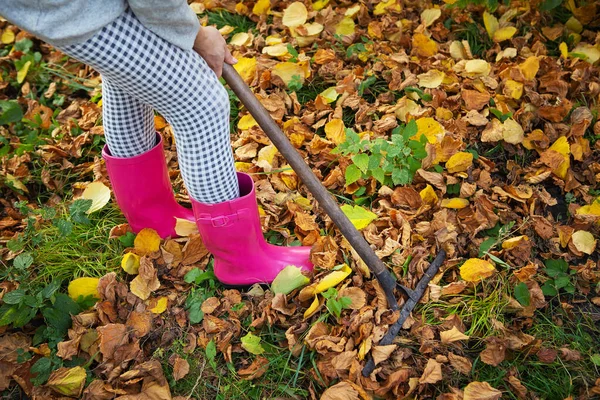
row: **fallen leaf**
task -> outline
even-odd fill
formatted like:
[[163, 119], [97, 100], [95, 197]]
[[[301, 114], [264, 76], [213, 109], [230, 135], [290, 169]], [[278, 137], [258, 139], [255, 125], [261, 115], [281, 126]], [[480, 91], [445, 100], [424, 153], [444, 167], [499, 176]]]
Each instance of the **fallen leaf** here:
[[86, 376], [86, 371], [82, 366], [77, 366], [72, 368], [68, 368], [62, 367], [52, 372], [46, 385], [57, 393], [67, 396], [74, 397], [79, 397], [84, 387]]
[[357, 205], [353, 206], [345, 204], [340, 207], [344, 213], [350, 220], [357, 230], [361, 230], [368, 226], [373, 220], [377, 219], [377, 215], [369, 211], [362, 207]]
[[149, 309], [149, 311], [155, 314], [160, 314], [166, 311], [168, 303], [168, 299], [166, 296], [162, 296], [156, 300], [156, 305], [153, 307]]
[[460, 268], [460, 275], [463, 280], [470, 282], [477, 282], [488, 277], [492, 276], [496, 271], [494, 267], [490, 262], [477, 258], [471, 258], [464, 263]]
[[241, 346], [247, 351], [252, 354], [258, 355], [264, 353], [264, 349], [260, 343], [261, 342], [261, 338], [252, 334], [253, 333], [247, 333], [245, 336], [241, 337]]
[[330, 387], [324, 391], [320, 399], [321, 400], [360, 400], [359, 394], [357, 390], [348, 382], [342, 381]]
[[319, 281], [314, 290], [314, 295], [325, 291], [332, 287], [336, 286], [352, 273], [352, 270], [344, 263], [340, 270], [333, 271]]
[[99, 278], [87, 277], [81, 277], [83, 278], [78, 278], [71, 281], [68, 286], [68, 291], [69, 297], [76, 301], [77, 299], [86, 297], [91, 296], [97, 299], [101, 299], [98, 290], [98, 286]]
[[159, 250], [160, 243], [161, 239], [157, 232], [153, 229], [149, 228], [143, 228], [137, 235], [134, 241], [134, 247], [138, 254], [143, 256], [157, 251]]
[[454, 326], [451, 330], [445, 331], [440, 332], [440, 334], [441, 342], [445, 344], [450, 343], [456, 342], [457, 341], [468, 340], [470, 337], [461, 332]]
[[89, 184], [85, 189], [82, 194], [82, 198], [85, 199], [92, 200], [92, 204], [86, 212], [88, 215], [103, 208], [110, 200], [110, 189], [102, 182], [97, 181]]
[[307, 284], [311, 281], [309, 278], [302, 274], [302, 269], [298, 267], [292, 265], [288, 265], [277, 274], [271, 285], [271, 289], [275, 294], [279, 293], [288, 294], [294, 290]]
[[431, 384], [435, 383], [443, 379], [442, 373], [441, 364], [433, 359], [429, 359], [422, 375], [419, 379], [419, 384], [431, 383]]
[[129, 252], [124, 255], [121, 262], [121, 266], [123, 270], [127, 273], [131, 275], [137, 275], [139, 271], [140, 258], [137, 254]]
[[463, 400], [496, 400], [502, 398], [502, 392], [494, 388], [486, 382], [471, 382], [465, 387]]
[[308, 14], [307, 10], [304, 4], [300, 2], [294, 2], [287, 7], [283, 13], [282, 24], [288, 27], [293, 28], [303, 24], [306, 22]]
[[593, 235], [593, 234], [587, 231], [579, 230], [573, 233], [571, 237], [572, 242], [576, 249], [581, 252], [590, 255], [593, 253], [596, 247], [596, 240]]

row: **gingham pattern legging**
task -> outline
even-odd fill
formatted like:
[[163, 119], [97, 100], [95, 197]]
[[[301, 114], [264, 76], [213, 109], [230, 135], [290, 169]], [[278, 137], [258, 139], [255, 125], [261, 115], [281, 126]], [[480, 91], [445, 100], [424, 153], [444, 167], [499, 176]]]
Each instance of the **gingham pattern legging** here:
[[218, 203], [239, 197], [239, 191], [231, 147], [229, 131], [229, 117], [230, 107], [228, 94], [206, 62], [193, 50], [186, 51], [164, 40], [142, 25], [131, 11], [127, 10], [124, 14], [83, 43], [61, 47], [62, 51], [99, 71], [102, 76], [104, 132], [108, 147], [112, 155], [118, 157], [132, 157], [148, 151], [155, 146], [154, 110], [158, 111], [173, 127], [179, 164], [184, 182], [192, 198], [203, 203]]

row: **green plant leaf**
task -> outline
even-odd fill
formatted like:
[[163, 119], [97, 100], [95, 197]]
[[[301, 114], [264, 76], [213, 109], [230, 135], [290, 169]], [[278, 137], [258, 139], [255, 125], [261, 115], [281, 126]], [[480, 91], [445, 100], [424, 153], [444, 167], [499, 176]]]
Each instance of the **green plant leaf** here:
[[302, 274], [301, 268], [292, 265], [288, 265], [282, 270], [278, 274], [272, 282], [271, 289], [275, 294], [280, 293], [287, 294], [291, 292], [295, 289], [305, 285], [309, 283], [310, 279]]
[[13, 264], [15, 268], [23, 270], [31, 266], [34, 260], [30, 253], [23, 253], [19, 255], [13, 260]]
[[126, 247], [132, 247], [134, 246], [134, 242], [136, 235], [132, 232], [128, 232], [123, 235], [119, 237], [119, 241]]
[[36, 376], [31, 379], [31, 381], [35, 386], [39, 386], [45, 383], [48, 379], [52, 371], [53, 371], [51, 358], [43, 357], [38, 360], [30, 369], [31, 374]]
[[362, 176], [362, 174], [358, 167], [354, 164], [350, 164], [346, 169], [345, 174], [346, 185], [349, 185], [359, 180]]
[[6, 293], [2, 299], [6, 304], [16, 305], [17, 304], [21, 303], [26, 293], [25, 290], [21, 289], [17, 289], [10, 292]]
[[560, 6], [562, 4], [563, 0], [546, 0], [539, 5], [539, 9], [542, 11], [549, 11]]
[[541, 287], [542, 291], [545, 296], [556, 296], [558, 293], [557, 289], [554, 286], [554, 280], [550, 280], [545, 282], [543, 286]]
[[346, 215], [357, 229], [362, 229], [369, 225], [373, 220], [377, 219], [377, 215], [369, 211], [364, 208], [357, 205], [353, 206], [346, 204], [342, 206], [341, 205], [341, 209]]
[[555, 277], [562, 273], [567, 273], [568, 269], [568, 265], [566, 261], [562, 259], [549, 259], [544, 261], [546, 268], [546, 274], [551, 277]]
[[498, 237], [489, 237], [480, 244], [479, 249], [478, 257], [480, 257], [480, 258], [486, 254], [495, 244], [498, 239], [496, 238]]
[[242, 337], [241, 338], [241, 346], [247, 351], [252, 354], [258, 355], [264, 353], [265, 350], [260, 343], [261, 342], [261, 338], [252, 334], [253, 333], [249, 333]]
[[0, 125], [7, 125], [11, 123], [18, 122], [23, 118], [23, 112], [20, 106], [17, 101], [13, 100], [2, 100], [0, 103]]
[[382, 184], [385, 184], [385, 171], [380, 167], [376, 168], [371, 171], [371, 174], [376, 180]]
[[72, 233], [73, 225], [71, 222], [63, 219], [59, 219], [55, 221], [54, 220], [54, 225], [57, 227], [59, 232], [61, 236], [68, 236]]
[[554, 284], [557, 289], [559, 289], [567, 287], [570, 283], [570, 277], [567, 275], [565, 275], [561, 274], [554, 279]]
[[521, 305], [526, 306], [526, 307], [530, 305], [530, 294], [529, 290], [527, 286], [524, 282], [522, 282], [517, 285], [516, 285], [514, 293], [516, 299]]
[[366, 174], [369, 166], [369, 157], [367, 154], [361, 153], [352, 157], [352, 160], [361, 172]]
[[590, 359], [594, 365], [599, 366], [600, 366], [600, 354], [596, 353], [592, 355], [591, 354]]

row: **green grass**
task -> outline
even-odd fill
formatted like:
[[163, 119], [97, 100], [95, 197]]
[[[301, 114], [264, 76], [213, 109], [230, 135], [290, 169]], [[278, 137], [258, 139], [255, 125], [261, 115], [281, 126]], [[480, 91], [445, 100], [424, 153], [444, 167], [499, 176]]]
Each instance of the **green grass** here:
[[[297, 359], [291, 355], [287, 349], [274, 344], [279, 342], [285, 338], [284, 332], [272, 328], [265, 328], [261, 334], [262, 344], [266, 351], [262, 355], [269, 360], [268, 371], [262, 376], [254, 380], [244, 380], [236, 372], [243, 367], [240, 361], [252, 362], [256, 356], [247, 353], [233, 354], [233, 363], [225, 363], [221, 355], [217, 353], [216, 360], [216, 371], [210, 364], [202, 348], [196, 348], [192, 354], [186, 354], [182, 351], [186, 344], [180, 339], [176, 340], [169, 348], [158, 348], [153, 355], [162, 362], [167, 380], [174, 396], [190, 396], [200, 399], [246, 399], [250, 400], [279, 398], [300, 399], [306, 398], [310, 395], [307, 389], [309, 379], [308, 370], [312, 365], [310, 361], [311, 356], [305, 348]], [[173, 378], [173, 371], [167, 360], [173, 354], [177, 354], [188, 361], [190, 368], [189, 373], [182, 379], [176, 382]]]
[[237, 33], [248, 32], [249, 30], [256, 31], [256, 24], [251, 20], [245, 16], [237, 14], [234, 14], [224, 10], [217, 11], [210, 11], [206, 13], [209, 25], [215, 25], [219, 30], [225, 26], [230, 26], [234, 28], [230, 35], [230, 37]]
[[493, 283], [483, 282], [477, 285], [475, 290], [470, 293], [468, 288], [462, 293], [453, 298], [449, 301], [430, 301], [424, 305], [419, 304], [416, 308], [416, 315], [420, 314], [426, 323], [432, 325], [439, 325], [442, 321], [434, 315], [435, 311], [441, 311], [445, 316], [456, 315], [464, 322], [467, 328], [464, 334], [478, 338], [483, 338], [494, 335], [496, 331], [493, 320], [503, 323], [506, 319], [505, 310], [508, 304], [506, 297], [510, 289], [508, 283], [501, 280], [497, 280]]
[[335, 85], [335, 82], [328, 82], [323, 80], [319, 78], [315, 78], [310, 81], [306, 81], [300, 89], [295, 92], [297, 96], [299, 102], [303, 105], [310, 101], [314, 101], [319, 94], [331, 86]]
[[[29, 245], [30, 249], [33, 253], [36, 270], [33, 280], [40, 282], [49, 282], [53, 280], [65, 280], [83, 276], [100, 277], [111, 271], [119, 270], [121, 256], [124, 247], [117, 239], [108, 239], [110, 230], [116, 225], [127, 222], [120, 211], [114, 203], [109, 203], [101, 210], [89, 216], [91, 225], [74, 224], [72, 233], [67, 236], [61, 236], [54, 225], [47, 224], [42, 226], [37, 232], [41, 237], [41, 241], [37, 246]], [[58, 216], [67, 215], [67, 205], [59, 208]]]
[[486, 51], [490, 49], [493, 44], [484, 28], [475, 22], [471, 22], [461, 26], [453, 28], [454, 32], [457, 32], [457, 40], [465, 40], [468, 42], [472, 55], [479, 57], [483, 57]]

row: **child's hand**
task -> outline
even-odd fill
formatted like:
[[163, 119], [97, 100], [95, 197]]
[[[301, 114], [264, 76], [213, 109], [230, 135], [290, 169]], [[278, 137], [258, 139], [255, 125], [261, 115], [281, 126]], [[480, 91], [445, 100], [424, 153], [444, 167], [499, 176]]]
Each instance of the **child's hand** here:
[[224, 39], [218, 30], [213, 27], [201, 27], [195, 40], [193, 48], [197, 53], [201, 55], [208, 65], [220, 79], [224, 62], [232, 65], [238, 62], [231, 54]]

